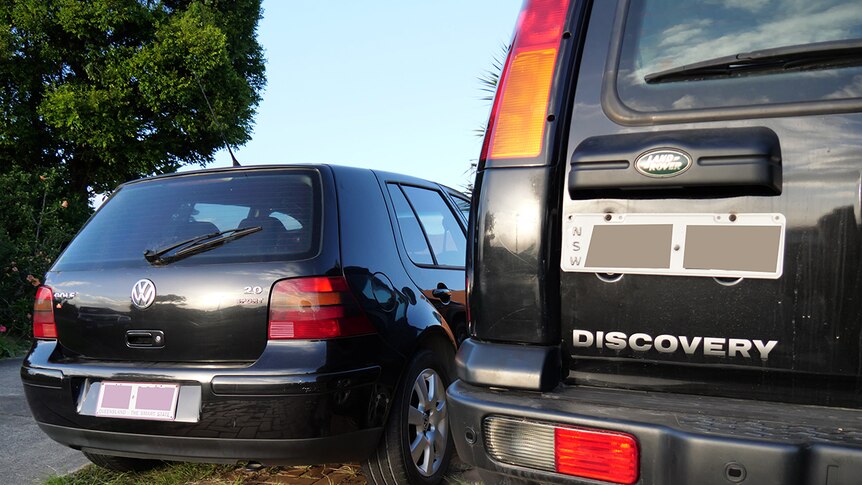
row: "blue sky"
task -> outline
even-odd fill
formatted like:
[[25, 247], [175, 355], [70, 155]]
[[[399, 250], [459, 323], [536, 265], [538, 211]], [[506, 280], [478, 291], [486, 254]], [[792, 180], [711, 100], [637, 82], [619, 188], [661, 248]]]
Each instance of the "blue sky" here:
[[[509, 41], [522, 0], [387, 0], [365, 1], [343, 0], [264, 0], [264, 15], [259, 25], [259, 39], [265, 50], [268, 83], [259, 108], [251, 141], [234, 152], [243, 165], [279, 163], [322, 162], [387, 170], [411, 174], [460, 188], [470, 180], [467, 172], [471, 160], [478, 158], [482, 140], [473, 133], [488, 120], [489, 102], [483, 101], [477, 77], [492, 66], [493, 59]], [[212, 167], [230, 165], [230, 156], [222, 149]]]

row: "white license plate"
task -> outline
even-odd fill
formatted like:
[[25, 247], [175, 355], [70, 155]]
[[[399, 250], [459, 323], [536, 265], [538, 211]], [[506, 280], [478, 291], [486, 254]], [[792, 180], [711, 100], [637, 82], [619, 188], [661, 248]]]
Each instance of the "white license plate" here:
[[96, 416], [132, 419], [141, 419], [173, 421], [175, 417], [179, 393], [179, 384], [123, 382], [101, 382], [99, 390], [96, 412]]
[[565, 214], [561, 265], [562, 271], [616, 274], [633, 274], [778, 279], [783, 271], [786, 220], [782, 214], [601, 214]]

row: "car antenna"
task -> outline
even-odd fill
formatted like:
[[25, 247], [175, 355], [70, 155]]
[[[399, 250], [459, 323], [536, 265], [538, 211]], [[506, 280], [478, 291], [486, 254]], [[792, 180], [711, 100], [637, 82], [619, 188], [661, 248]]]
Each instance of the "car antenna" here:
[[200, 80], [196, 73], [194, 73], [197, 82], [202, 93], [210, 113], [214, 121], [218, 127], [221, 138], [231, 157], [233, 167], [241, 167], [241, 165], [238, 161], [234, 155], [231, 148], [227, 142], [221, 124], [216, 117], [213, 109], [210, 103]]

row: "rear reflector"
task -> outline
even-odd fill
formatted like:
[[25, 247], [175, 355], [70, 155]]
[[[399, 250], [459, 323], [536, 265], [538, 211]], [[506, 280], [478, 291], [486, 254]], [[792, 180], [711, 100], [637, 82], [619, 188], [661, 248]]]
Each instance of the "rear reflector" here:
[[615, 431], [573, 427], [495, 416], [491, 416], [482, 421], [487, 453], [497, 461], [530, 468], [619, 484], [630, 485], [637, 482], [639, 474], [639, 453], [637, 441], [633, 436]]
[[499, 87], [492, 110], [481, 155], [482, 159], [528, 158], [540, 156], [542, 149], [549, 98], [557, 56], [568, 10], [569, 0], [526, 0], [518, 19], [512, 45], [499, 80]]
[[53, 299], [53, 293], [51, 288], [44, 286], [40, 286], [37, 290], [35, 298], [33, 314], [33, 330], [34, 338], [41, 339], [57, 339], [57, 332], [54, 316]]
[[375, 333], [376, 330], [360, 308], [343, 277], [312, 277], [278, 281], [273, 287], [270, 302], [268, 339], [272, 340], [285, 339], [325, 339]]
[[625, 434], [601, 430], [578, 428], [566, 428], [556, 427], [554, 443], [556, 471], [564, 474], [628, 485], [636, 482], [638, 478], [638, 446], [633, 436]]

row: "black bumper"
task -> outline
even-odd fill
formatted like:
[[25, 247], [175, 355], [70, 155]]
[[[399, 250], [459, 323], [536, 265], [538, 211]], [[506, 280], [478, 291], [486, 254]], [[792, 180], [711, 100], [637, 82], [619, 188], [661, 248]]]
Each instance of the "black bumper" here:
[[[652, 393], [568, 386], [561, 386], [551, 392], [509, 391], [493, 390], [456, 381], [448, 390], [453, 435], [461, 459], [486, 471], [508, 476], [506, 483], [532, 482], [597, 484], [602, 482], [578, 479], [494, 460], [487, 450], [482, 422], [485, 418], [495, 416], [624, 432], [636, 436], [640, 449], [640, 485], [690, 484], [707, 485], [726, 485], [734, 483], [757, 485], [848, 485], [862, 483], [862, 411], [665, 393]], [[744, 469], [744, 480], [735, 482], [728, 478], [728, 470]]]
[[320, 463], [335, 463], [365, 459], [370, 450], [374, 450], [380, 437], [380, 429], [368, 429], [327, 437], [303, 439], [249, 439], [197, 438], [170, 436], [160, 436], [88, 430], [39, 423], [40, 428], [50, 437], [60, 443], [91, 453], [150, 459], [232, 464], [238, 461], [254, 461], [270, 465], [298, 465]]
[[[376, 448], [386, 416], [386, 403], [390, 402], [391, 386], [383, 384], [379, 366], [353, 362], [347, 368], [329, 369], [325, 372], [276, 365], [279, 348], [250, 365], [133, 365], [105, 362], [68, 362], [56, 358], [56, 342], [41, 341], [36, 343], [21, 368], [21, 376], [30, 409], [39, 426], [54, 440], [73, 448], [101, 454], [186, 461], [224, 462], [255, 461], [267, 464], [306, 464], [363, 460]], [[111, 418], [94, 415], [96, 390], [101, 381], [161, 382], [180, 384], [176, 418], [173, 422]]]

